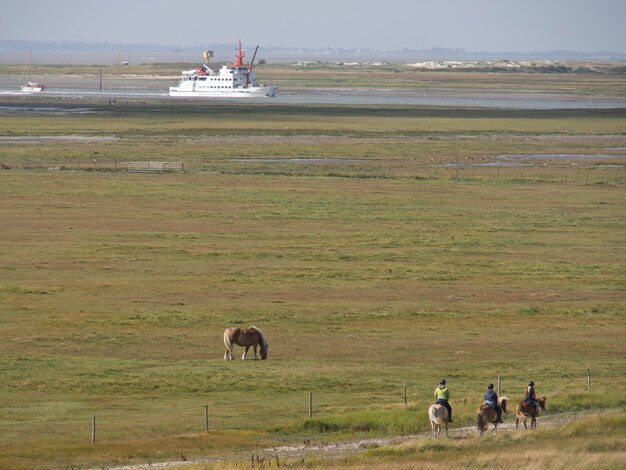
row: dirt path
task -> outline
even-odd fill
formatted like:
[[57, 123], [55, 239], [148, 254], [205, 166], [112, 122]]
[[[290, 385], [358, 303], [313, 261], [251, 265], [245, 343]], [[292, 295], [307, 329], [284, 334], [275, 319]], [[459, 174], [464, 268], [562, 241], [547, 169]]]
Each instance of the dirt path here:
[[[273, 447], [252, 452], [265, 460], [287, 459], [315, 455], [332, 458], [363, 452], [370, 448], [398, 444], [409, 441], [418, 440], [433, 439], [431, 431], [411, 435], [374, 438], [366, 438], [336, 442], [327, 442], [322, 440], [318, 442], [306, 441], [299, 445]], [[168, 468], [178, 468], [183, 469], [187, 466], [228, 461], [243, 461], [250, 458], [250, 452], [247, 455], [228, 459], [220, 458], [206, 458], [183, 461], [175, 461], [115, 467], [111, 470], [144, 470]], [[584, 417], [620, 412], [623, 410], [611, 409], [598, 412], [571, 412], [544, 416], [540, 415], [537, 421], [537, 427], [560, 426]], [[448, 438], [459, 439], [478, 435], [475, 425], [474, 426], [449, 428]], [[498, 427], [498, 432], [515, 432], [515, 421], [504, 423]], [[511, 414], [507, 419], [511, 420]]]

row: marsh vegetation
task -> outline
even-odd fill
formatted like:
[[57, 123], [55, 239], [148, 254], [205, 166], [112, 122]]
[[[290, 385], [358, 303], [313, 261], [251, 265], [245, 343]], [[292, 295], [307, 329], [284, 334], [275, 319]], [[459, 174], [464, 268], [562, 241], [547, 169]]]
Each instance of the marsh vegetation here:
[[[503, 391], [515, 401], [531, 376], [550, 400], [547, 413], [626, 406], [624, 366], [624, 238], [626, 115], [624, 111], [529, 111], [415, 108], [321, 107], [134, 103], [114, 109], [96, 101], [89, 104], [97, 112], [85, 115], [23, 113], [0, 116], [0, 221], [0, 365], [3, 411], [0, 417], [0, 466], [10, 468], [97, 466], [211, 455], [225, 457], [304, 439], [343, 439], [361, 435], [411, 434], [428, 429], [425, 411], [439, 377], [447, 376], [458, 425], [471, 425], [485, 385], [501, 374]], [[524, 452], [548, 442], [537, 463], [555, 466], [556, 453], [579, 448], [590, 463], [624, 447], [623, 418], [609, 418], [609, 435], [603, 435], [601, 420], [582, 431], [574, 424], [554, 437], [540, 428], [532, 437], [504, 436], [496, 440], [409, 444], [398, 448], [370, 450], [362, 460], [343, 460], [336, 464], [358, 468], [372, 461], [401, 467], [419, 453], [425, 466], [448, 459], [454, 464], [471, 455], [479, 468], [487, 451], [503, 465], [513, 464], [508, 445]], [[223, 328], [255, 324], [263, 329], [271, 347], [268, 361], [223, 361]], [[445, 167], [449, 163], [493, 163], [510, 154], [603, 154], [601, 158], [531, 160], [528, 167]], [[156, 175], [127, 174], [122, 163], [133, 160], [184, 161], [185, 173]], [[91, 418], [98, 419], [98, 442], [90, 444]], [[307, 416], [307, 393], [314, 392], [313, 418]], [[204, 433], [204, 404], [209, 405], [209, 433]], [[586, 368], [592, 369], [592, 391], [587, 391]], [[111, 162], [96, 169], [76, 162]], [[66, 110], [86, 103], [55, 103]], [[403, 404], [402, 385], [407, 383], [408, 407]]]

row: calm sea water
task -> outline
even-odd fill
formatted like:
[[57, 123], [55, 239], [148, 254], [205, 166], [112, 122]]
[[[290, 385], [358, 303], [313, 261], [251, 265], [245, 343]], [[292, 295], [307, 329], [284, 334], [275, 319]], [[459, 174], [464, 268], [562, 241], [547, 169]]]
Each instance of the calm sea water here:
[[[480, 92], [466, 90], [454, 91], [433, 89], [420, 91], [368, 89], [337, 89], [279, 88], [277, 95], [273, 98], [214, 99], [200, 98], [192, 99], [209, 102], [244, 102], [289, 105], [321, 105], [420, 106], [471, 107], [525, 109], [599, 109], [626, 108], [626, 98], [572, 95]], [[192, 98], [172, 98], [168, 96], [168, 86], [177, 84], [177, 80], [164, 80], [138, 79], [128, 80], [118, 79], [110, 81], [100, 91], [98, 80], [92, 77], [72, 80], [50, 78], [45, 82], [48, 87], [42, 95], [51, 97], [68, 98], [132, 100], [155, 99], [178, 101], [190, 100]], [[0, 77], [0, 96], [26, 96], [15, 81], [15, 77]]]

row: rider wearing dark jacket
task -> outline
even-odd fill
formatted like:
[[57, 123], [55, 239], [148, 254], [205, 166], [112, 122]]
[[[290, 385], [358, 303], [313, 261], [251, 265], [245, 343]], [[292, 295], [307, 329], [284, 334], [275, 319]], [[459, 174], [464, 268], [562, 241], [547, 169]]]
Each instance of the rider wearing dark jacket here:
[[492, 406], [495, 410], [497, 414], [496, 423], [502, 423], [501, 415], [502, 411], [501, 407], [499, 406], [497, 393], [492, 389], [494, 388], [493, 384], [489, 384], [487, 390], [484, 395], [485, 404]]
[[536, 400], [536, 393], [534, 387], [534, 380], [533, 382], [532, 380], [528, 382], [528, 386], [525, 392], [525, 401], [531, 405], [535, 408], [535, 415], [538, 415], [538, 404]]

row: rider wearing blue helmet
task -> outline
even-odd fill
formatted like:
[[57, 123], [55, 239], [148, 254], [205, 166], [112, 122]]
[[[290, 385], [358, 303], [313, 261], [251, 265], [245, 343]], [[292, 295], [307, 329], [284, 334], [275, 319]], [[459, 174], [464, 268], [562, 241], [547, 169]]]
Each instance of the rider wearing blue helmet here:
[[493, 384], [489, 384], [486, 391], [484, 395], [484, 404], [491, 406], [496, 412], [497, 416], [496, 423], [501, 423], [503, 422], [501, 418], [502, 410], [498, 402], [498, 394], [492, 389], [494, 388]]

